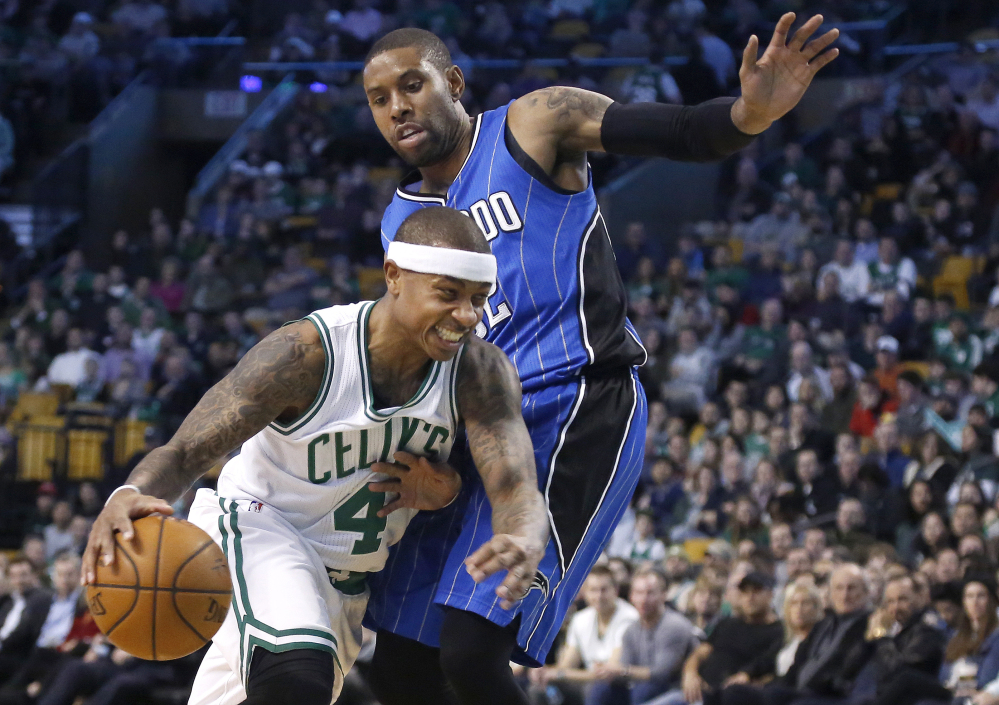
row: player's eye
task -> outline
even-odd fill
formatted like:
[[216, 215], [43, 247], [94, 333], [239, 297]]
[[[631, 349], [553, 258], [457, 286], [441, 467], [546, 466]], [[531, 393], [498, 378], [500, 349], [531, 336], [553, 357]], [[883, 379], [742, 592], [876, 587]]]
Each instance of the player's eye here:
[[454, 300], [457, 296], [456, 290], [450, 289], [439, 289], [440, 294], [443, 299], [449, 301]]
[[487, 298], [486, 296], [472, 296], [472, 303], [473, 307], [478, 308], [484, 308]]
[[422, 82], [418, 81], [415, 81], [408, 84], [407, 89], [412, 92], [418, 91], [422, 86]]

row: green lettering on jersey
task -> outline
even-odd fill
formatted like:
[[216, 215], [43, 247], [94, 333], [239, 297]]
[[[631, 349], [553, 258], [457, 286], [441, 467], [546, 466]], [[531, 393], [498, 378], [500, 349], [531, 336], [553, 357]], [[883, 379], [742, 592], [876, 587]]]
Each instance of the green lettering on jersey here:
[[308, 446], [308, 475], [309, 479], [312, 483], [319, 484], [327, 482], [330, 478], [332, 473], [328, 470], [321, 476], [317, 476], [316, 471], [316, 447], [320, 445], [325, 445], [329, 443], [329, 435], [324, 433], [311, 441]]
[[368, 429], [361, 429], [360, 434], [360, 445], [358, 465], [358, 469], [364, 470], [370, 468], [374, 461], [369, 462], [367, 458], [368, 454]]
[[354, 473], [356, 468], [352, 467], [345, 470], [344, 456], [351, 448], [350, 444], [343, 445], [343, 432], [335, 432], [336, 460], [336, 473], [338, 479], [342, 479]]
[[392, 421], [390, 418], [384, 426], [384, 437], [382, 453], [379, 459], [382, 462], [391, 462], [390, 457], [392, 441]]
[[416, 418], [402, 417], [402, 433], [399, 445], [398, 446], [399, 449], [405, 450], [409, 441], [418, 429], [420, 421]]
[[[333, 512], [334, 526], [335, 530], [361, 533], [363, 537], [355, 542], [351, 554], [358, 555], [374, 553], [379, 549], [381, 540], [378, 534], [386, 528], [386, 517], [378, 517], [378, 511], [384, 506], [385, 494], [381, 492], [372, 492], [365, 484], [352, 496]], [[356, 516], [364, 509], [363, 517]]]
[[434, 426], [424, 447], [423, 451], [429, 455], [437, 454], [433, 447], [437, 441], [438, 437], [440, 438], [440, 442], [445, 443], [449, 435], [448, 429], [438, 426]]

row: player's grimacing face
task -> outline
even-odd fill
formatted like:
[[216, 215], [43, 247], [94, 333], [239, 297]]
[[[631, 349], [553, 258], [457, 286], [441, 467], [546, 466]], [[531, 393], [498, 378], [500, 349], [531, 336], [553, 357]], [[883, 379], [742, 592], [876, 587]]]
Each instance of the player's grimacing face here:
[[389, 288], [398, 292], [397, 304], [399, 308], [397, 319], [401, 322], [407, 333], [432, 360], [443, 361], [452, 359], [472, 334], [481, 320], [490, 289], [490, 284], [473, 282], [443, 275], [423, 274], [401, 270], [397, 270], [394, 288], [390, 272]]
[[364, 69], [364, 87], [372, 114], [381, 133], [392, 148], [411, 166], [424, 167], [441, 162], [451, 154], [461, 134], [461, 121], [453, 105], [464, 88], [459, 68], [453, 67], [445, 73], [423, 58], [417, 48], [402, 48], [384, 52], [373, 58]]

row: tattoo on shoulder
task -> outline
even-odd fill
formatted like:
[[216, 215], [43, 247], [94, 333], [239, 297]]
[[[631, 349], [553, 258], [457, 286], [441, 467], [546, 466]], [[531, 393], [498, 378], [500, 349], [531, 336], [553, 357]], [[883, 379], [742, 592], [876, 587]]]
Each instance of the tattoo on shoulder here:
[[[606, 108], [605, 102], [609, 102], [609, 100], [597, 94], [572, 88], [555, 86], [537, 91], [545, 97], [545, 105], [548, 109], [556, 112], [556, 118], [560, 120], [569, 119], [575, 113], [581, 113], [583, 117], [590, 119], [599, 119]], [[532, 98], [532, 105], [536, 105], [539, 98]]]
[[485, 341], [473, 340], [464, 354], [458, 376], [456, 390], [461, 415], [485, 424], [509, 418], [520, 413], [520, 383], [513, 366], [501, 351]]

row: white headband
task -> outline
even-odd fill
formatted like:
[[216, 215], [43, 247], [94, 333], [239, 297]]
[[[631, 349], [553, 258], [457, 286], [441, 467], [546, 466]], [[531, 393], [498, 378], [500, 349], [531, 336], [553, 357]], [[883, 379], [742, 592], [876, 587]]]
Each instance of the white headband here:
[[412, 244], [394, 241], [388, 245], [387, 259], [392, 260], [400, 268], [420, 273], [444, 275], [454, 277], [468, 281], [495, 284], [497, 273], [496, 259], [494, 255], [447, 248]]

